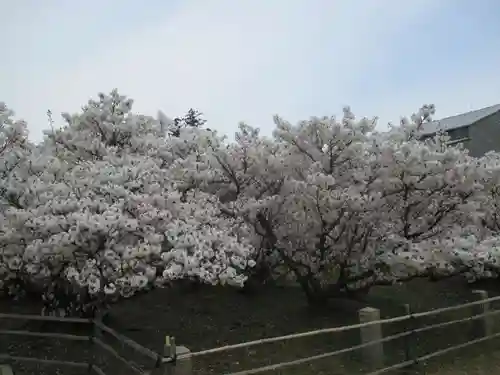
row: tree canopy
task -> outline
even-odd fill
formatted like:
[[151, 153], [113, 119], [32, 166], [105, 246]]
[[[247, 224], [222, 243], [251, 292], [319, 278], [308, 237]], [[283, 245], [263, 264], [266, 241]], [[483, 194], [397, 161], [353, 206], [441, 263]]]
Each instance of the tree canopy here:
[[260, 269], [271, 279], [285, 278], [300, 285], [311, 303], [320, 303], [329, 298], [365, 291], [374, 285], [400, 283], [415, 277], [445, 277], [461, 273], [473, 279], [499, 276], [499, 200], [500, 156], [493, 152], [482, 158], [472, 158], [461, 146], [447, 144], [448, 136], [442, 133], [424, 141], [419, 135], [422, 122], [430, 120], [436, 108], [427, 104], [409, 118], [383, 132], [376, 130], [377, 119], [358, 118], [346, 107], [342, 118], [314, 117], [294, 125], [277, 116], [272, 137], [261, 136], [259, 129], [241, 123], [233, 143], [207, 128], [200, 112], [191, 108], [185, 116], [171, 120], [160, 111], [156, 118], [132, 112], [133, 101], [113, 90], [109, 95], [99, 94], [98, 100], [90, 100], [79, 114], [64, 114], [65, 127], [46, 130], [43, 142], [36, 145], [29, 142], [26, 123], [17, 120], [4, 103], [0, 107], [0, 204], [0, 290], [14, 298], [28, 292], [44, 297], [47, 313], [86, 314], [115, 300], [183, 279], [212, 284], [227, 284], [240, 287]]

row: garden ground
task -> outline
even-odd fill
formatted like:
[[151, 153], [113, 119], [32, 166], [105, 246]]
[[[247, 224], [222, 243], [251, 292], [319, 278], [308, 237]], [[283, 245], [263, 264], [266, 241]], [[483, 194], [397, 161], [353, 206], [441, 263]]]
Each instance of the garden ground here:
[[[196, 291], [187, 291], [183, 288], [157, 290], [120, 303], [113, 308], [109, 325], [125, 335], [154, 350], [161, 352], [165, 335], [175, 336], [177, 345], [183, 345], [194, 351], [268, 337], [357, 323], [357, 309], [367, 305], [380, 308], [383, 318], [403, 314], [403, 303], [409, 303], [414, 311], [421, 311], [463, 303], [471, 300], [471, 289], [458, 279], [435, 283], [417, 280], [402, 286], [374, 288], [365, 304], [359, 303], [344, 305], [334, 304], [320, 311], [312, 311], [307, 305], [299, 288], [269, 287], [253, 295], [244, 295], [228, 288], [216, 287], [203, 287]], [[359, 344], [359, 331], [333, 333], [224, 352], [197, 358], [194, 364], [195, 373], [202, 375], [221, 374], [296, 359]], [[496, 342], [456, 351], [428, 362], [414, 370], [419, 374], [473, 374], [481, 375], [494, 372], [491, 368], [500, 366], [500, 351]], [[87, 359], [89, 348], [87, 343], [70, 344], [56, 340], [8, 338], [0, 336], [0, 351], [49, 358]], [[469, 340], [472, 328], [469, 322], [458, 326], [451, 326], [420, 335], [412, 345], [413, 354], [420, 355]], [[366, 370], [360, 365], [359, 352], [305, 365], [267, 373], [300, 375], [307, 374], [356, 374]], [[387, 366], [405, 359], [405, 343], [401, 340], [395, 340], [385, 346]], [[25, 304], [3, 303], [1, 312], [29, 312], [34, 308]], [[433, 318], [432, 322], [444, 321], [470, 315], [472, 311], [458, 311]], [[16, 375], [25, 375], [42, 372], [40, 367], [24, 365], [16, 368]], [[96, 361], [105, 363], [110, 375], [116, 372], [117, 367], [108, 360], [97, 357]], [[141, 366], [147, 364], [138, 355], [118, 348]], [[72, 372], [46, 367], [45, 374], [78, 374]], [[386, 335], [399, 331], [405, 327], [395, 325], [383, 328]], [[62, 331], [70, 327], [53, 326], [39, 329]], [[490, 290], [490, 296], [498, 294]], [[500, 304], [492, 308], [500, 309]]]

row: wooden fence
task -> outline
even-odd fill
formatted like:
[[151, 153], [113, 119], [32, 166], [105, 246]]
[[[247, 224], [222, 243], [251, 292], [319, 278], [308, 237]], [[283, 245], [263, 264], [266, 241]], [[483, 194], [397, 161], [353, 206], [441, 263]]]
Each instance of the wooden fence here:
[[[92, 325], [93, 333], [87, 336], [14, 330], [0, 330], [0, 335], [8, 335], [46, 337], [77, 341], [88, 341], [97, 350], [102, 350], [125, 364], [132, 374], [165, 375], [193, 375], [193, 362], [198, 357], [240, 348], [247, 348], [259, 345], [309, 337], [321, 334], [327, 334], [358, 330], [360, 335], [360, 344], [354, 346], [294, 360], [232, 373], [226, 375], [251, 375], [301, 365], [355, 351], [361, 351], [363, 360], [372, 370], [368, 375], [384, 374], [394, 370], [403, 369], [434, 357], [500, 336], [500, 332], [493, 332], [494, 317], [500, 314], [500, 310], [491, 310], [491, 302], [500, 301], [500, 297], [488, 298], [487, 292], [477, 290], [472, 292], [475, 298], [474, 302], [413, 314], [406, 305], [406, 314], [388, 319], [380, 319], [380, 310], [369, 307], [359, 310], [359, 324], [318, 330], [252, 341], [194, 352], [183, 346], [176, 346], [175, 337], [165, 336], [164, 353], [158, 354], [140, 345], [103, 324], [100, 320], [93, 320], [10, 314], [0, 314], [0, 318], [46, 321], [54, 321], [64, 323], [80, 323]], [[470, 321], [476, 322], [475, 338], [467, 342], [449, 347], [418, 357], [412, 355], [412, 341], [418, 333]], [[87, 369], [89, 374], [107, 375], [94, 361], [81, 362], [41, 359], [0, 354], [0, 375], [11, 375], [10, 367], [1, 365], [2, 363], [16, 361], [60, 365]], [[114, 349], [102, 340], [102, 333], [107, 333], [124, 344], [152, 360], [151, 369], [144, 371], [123, 357]], [[406, 357], [404, 361], [384, 367], [384, 343], [406, 337]], [[461, 310], [473, 307], [474, 313], [467, 317], [419, 327], [415, 324], [416, 319], [438, 315], [448, 312]], [[393, 335], [383, 337], [382, 325], [404, 322], [407, 329]]]
[[[0, 335], [12, 336], [37, 337], [41, 337], [72, 341], [87, 342], [91, 344], [94, 353], [98, 351], [106, 353], [117, 359], [124, 364], [131, 374], [140, 374], [163, 375], [164, 371], [164, 364], [169, 362], [169, 359], [142, 346], [103, 324], [101, 320], [97, 319], [64, 318], [44, 316], [17, 314], [0, 314], [0, 319], [10, 319], [32, 321], [59, 322], [65, 324], [77, 323], [80, 324], [86, 324], [92, 327], [90, 336], [57, 333], [37, 332], [21, 330], [0, 330]], [[1, 364], [8, 362], [20, 362], [35, 363], [49, 365], [57, 365], [74, 368], [87, 369], [89, 374], [106, 375], [104, 371], [94, 362], [94, 356], [87, 362], [78, 362], [63, 360], [36, 358], [10, 355], [6, 353], [0, 353], [0, 375], [11, 375], [13, 372], [10, 366]], [[103, 341], [103, 333], [107, 333], [122, 344], [129, 347], [148, 358], [152, 361], [151, 370], [144, 371], [139, 368], [133, 363], [122, 356], [110, 345]]]
[[[293, 366], [301, 365], [355, 351], [361, 351], [363, 362], [373, 371], [364, 375], [380, 375], [396, 370], [408, 368], [427, 360], [459, 349], [495, 338], [500, 336], [500, 332], [493, 332], [494, 317], [500, 314], [500, 310], [490, 310], [492, 302], [500, 301], [500, 297], [488, 298], [487, 291], [475, 290], [473, 294], [475, 300], [469, 303], [418, 313], [411, 313], [409, 306], [405, 306], [406, 314], [388, 319], [380, 319], [380, 310], [369, 307], [359, 310], [359, 324], [318, 330], [284, 336], [268, 338], [210, 349], [196, 352], [191, 352], [185, 347], [176, 348], [174, 338], [168, 338], [165, 346], [167, 352], [172, 353], [173, 361], [173, 367], [169, 373], [177, 375], [193, 375], [193, 362], [198, 357], [235, 349], [247, 348], [263, 344], [273, 343], [323, 334], [337, 333], [352, 330], [358, 330], [360, 335], [360, 344], [350, 347], [294, 360], [232, 373], [225, 375], [250, 375], [279, 370]], [[475, 338], [467, 342], [442, 349], [417, 357], [412, 356], [412, 342], [417, 334], [439, 328], [471, 321], [476, 322]], [[384, 344], [397, 339], [405, 339], [406, 357], [404, 361], [384, 367], [385, 360], [384, 351]], [[475, 311], [471, 316], [461, 319], [450, 320], [440, 323], [418, 327], [415, 323], [417, 319], [460, 310], [471, 308]], [[404, 322], [407, 328], [401, 332], [383, 338], [382, 325]]]

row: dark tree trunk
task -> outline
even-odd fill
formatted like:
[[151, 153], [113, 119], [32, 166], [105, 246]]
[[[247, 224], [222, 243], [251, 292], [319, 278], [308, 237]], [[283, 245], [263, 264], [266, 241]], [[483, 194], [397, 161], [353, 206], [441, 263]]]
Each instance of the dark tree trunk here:
[[327, 304], [329, 299], [321, 285], [318, 281], [311, 277], [305, 277], [301, 276], [298, 280], [298, 282], [304, 292], [309, 305], [312, 307], [323, 307]]
[[318, 307], [325, 306], [330, 300], [339, 299], [356, 301], [361, 302], [365, 300], [370, 289], [369, 287], [353, 290], [349, 290], [344, 283], [339, 283], [322, 286], [319, 282], [312, 277], [303, 277], [299, 280], [299, 284], [304, 292], [309, 305], [313, 307]]

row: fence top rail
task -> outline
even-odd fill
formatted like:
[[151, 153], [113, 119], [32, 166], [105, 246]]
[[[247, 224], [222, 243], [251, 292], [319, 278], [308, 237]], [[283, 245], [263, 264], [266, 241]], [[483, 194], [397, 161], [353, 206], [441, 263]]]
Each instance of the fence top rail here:
[[482, 300], [479, 300], [458, 305], [451, 306], [432, 310], [416, 313], [411, 314], [411, 317], [418, 318], [435, 315], [446, 312], [453, 311], [470, 307], [478, 305], [481, 305], [492, 302], [500, 301], [500, 296], [496, 296], [498, 297], [493, 297]]
[[391, 341], [395, 339], [400, 338], [407, 336], [411, 334], [411, 332], [403, 332], [398, 334], [397, 334], [383, 338], [379, 340], [364, 343], [353, 346], [346, 348], [333, 351], [310, 356], [301, 358], [295, 360], [283, 362], [276, 364], [272, 365], [268, 365], [257, 368], [251, 369], [225, 375], [250, 375], [270, 371], [278, 370], [286, 367], [299, 365], [323, 359], [341, 354], [346, 353], [365, 348], [374, 344], [375, 343], [381, 343]]
[[496, 301], [500, 301], [500, 296], [490, 298], [448, 307], [431, 310], [423, 312], [403, 315], [390, 318], [343, 326], [321, 329], [305, 332], [267, 338], [230, 345], [223, 346], [191, 353], [187, 355], [193, 357], [216, 353], [230, 350], [250, 347], [258, 345], [277, 342], [329, 333], [334, 333], [363, 328], [375, 325], [395, 323], [405, 321], [411, 318], [420, 318], [435, 315], [442, 313], [461, 309]]
[[232, 345], [228, 345], [211, 349], [196, 352], [188, 354], [192, 357], [211, 354], [223, 351], [254, 346], [262, 344], [271, 343], [312, 336], [320, 334], [341, 332], [349, 330], [362, 328], [382, 323], [393, 323], [406, 320], [411, 316], [407, 315], [386, 319], [344, 326], [315, 330], [306, 332], [274, 337], [266, 338], [258, 340], [250, 341]]
[[88, 363], [62, 360], [47, 359], [41, 358], [30, 357], [22, 356], [14, 356], [6, 354], [0, 354], [0, 360], [12, 361], [23, 362], [27, 362], [44, 364], [61, 365], [75, 367], [84, 368], [88, 367]]
[[41, 337], [61, 339], [65, 340], [82, 341], [88, 341], [90, 336], [77, 335], [60, 333], [42, 332], [37, 332], [22, 330], [0, 330], [0, 335], [9, 335], [22, 336]]
[[24, 314], [12, 314], [0, 313], [0, 319], [2, 318], [9, 319], [26, 320], [49, 321], [57, 322], [76, 323], [92, 323], [92, 319], [79, 318], [67, 317], [61, 317], [47, 316]]

